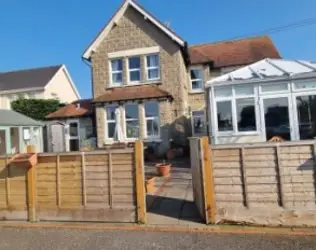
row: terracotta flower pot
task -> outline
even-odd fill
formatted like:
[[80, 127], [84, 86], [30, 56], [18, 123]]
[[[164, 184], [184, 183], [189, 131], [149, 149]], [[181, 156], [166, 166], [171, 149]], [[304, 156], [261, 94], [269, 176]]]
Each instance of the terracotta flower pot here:
[[160, 164], [156, 164], [157, 174], [160, 176], [169, 176], [171, 168], [171, 164], [167, 163], [164, 163]]
[[148, 177], [145, 182], [146, 192], [150, 194], [153, 194], [155, 190], [155, 177]]

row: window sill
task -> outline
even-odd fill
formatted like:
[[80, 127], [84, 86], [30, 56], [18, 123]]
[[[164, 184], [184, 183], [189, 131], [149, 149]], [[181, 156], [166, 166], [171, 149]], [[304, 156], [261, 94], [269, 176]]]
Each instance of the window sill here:
[[216, 138], [217, 137], [224, 137], [239, 136], [252, 136], [261, 135], [260, 131], [256, 131], [252, 132], [237, 132], [239, 133], [231, 132], [217, 132]]
[[122, 85], [115, 86], [115, 85], [113, 86], [109, 86], [105, 88], [107, 89], [118, 88], [122, 88], [136, 86], [151, 85], [160, 85], [161, 83], [161, 81], [160, 80], [156, 80], [154, 81], [139, 82], [135, 83], [130, 83]]
[[193, 90], [189, 91], [189, 94], [203, 94], [206, 92], [203, 90]]

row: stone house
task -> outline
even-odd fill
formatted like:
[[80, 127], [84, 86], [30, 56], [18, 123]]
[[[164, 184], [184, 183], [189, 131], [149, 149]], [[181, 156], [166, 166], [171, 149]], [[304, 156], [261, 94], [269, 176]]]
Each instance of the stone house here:
[[280, 58], [279, 54], [269, 37], [258, 37], [234, 41], [193, 46], [188, 46], [187, 42], [158, 20], [146, 10], [133, 0], [126, 0], [86, 50], [82, 57], [90, 63], [93, 82], [93, 99], [96, 109], [97, 145], [101, 148], [116, 141], [130, 142], [140, 138], [154, 146], [161, 155], [170, 147], [170, 142], [183, 146], [187, 145], [187, 138], [192, 135], [198, 136], [206, 134], [204, 83], [211, 78], [239, 67], [267, 57]]

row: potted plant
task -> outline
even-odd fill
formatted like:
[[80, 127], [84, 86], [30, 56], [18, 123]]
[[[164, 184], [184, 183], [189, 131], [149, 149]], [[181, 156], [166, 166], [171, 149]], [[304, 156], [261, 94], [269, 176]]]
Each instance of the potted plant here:
[[170, 163], [166, 163], [164, 160], [163, 163], [156, 164], [157, 175], [158, 174], [160, 176], [169, 176], [171, 168], [171, 164]]
[[153, 194], [155, 190], [155, 177], [151, 176], [149, 177], [147, 177], [145, 181], [146, 192], [150, 194]]

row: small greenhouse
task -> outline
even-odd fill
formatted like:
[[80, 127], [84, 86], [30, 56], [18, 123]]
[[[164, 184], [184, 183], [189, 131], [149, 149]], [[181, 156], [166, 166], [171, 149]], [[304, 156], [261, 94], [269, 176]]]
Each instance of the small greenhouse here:
[[26, 146], [30, 144], [35, 146], [37, 151], [40, 152], [44, 149], [43, 148], [42, 123], [38, 121], [32, 119], [26, 116], [11, 110], [4, 110], [0, 109], [0, 155], [7, 154], [14, 154], [19, 152], [22, 153], [26, 151]]
[[258, 62], [213, 79], [207, 82], [207, 98], [209, 133], [213, 144], [236, 143], [247, 143], [268, 141], [276, 137], [282, 140], [295, 140], [316, 139], [316, 62], [293, 60], [271, 59], [265, 59]]

